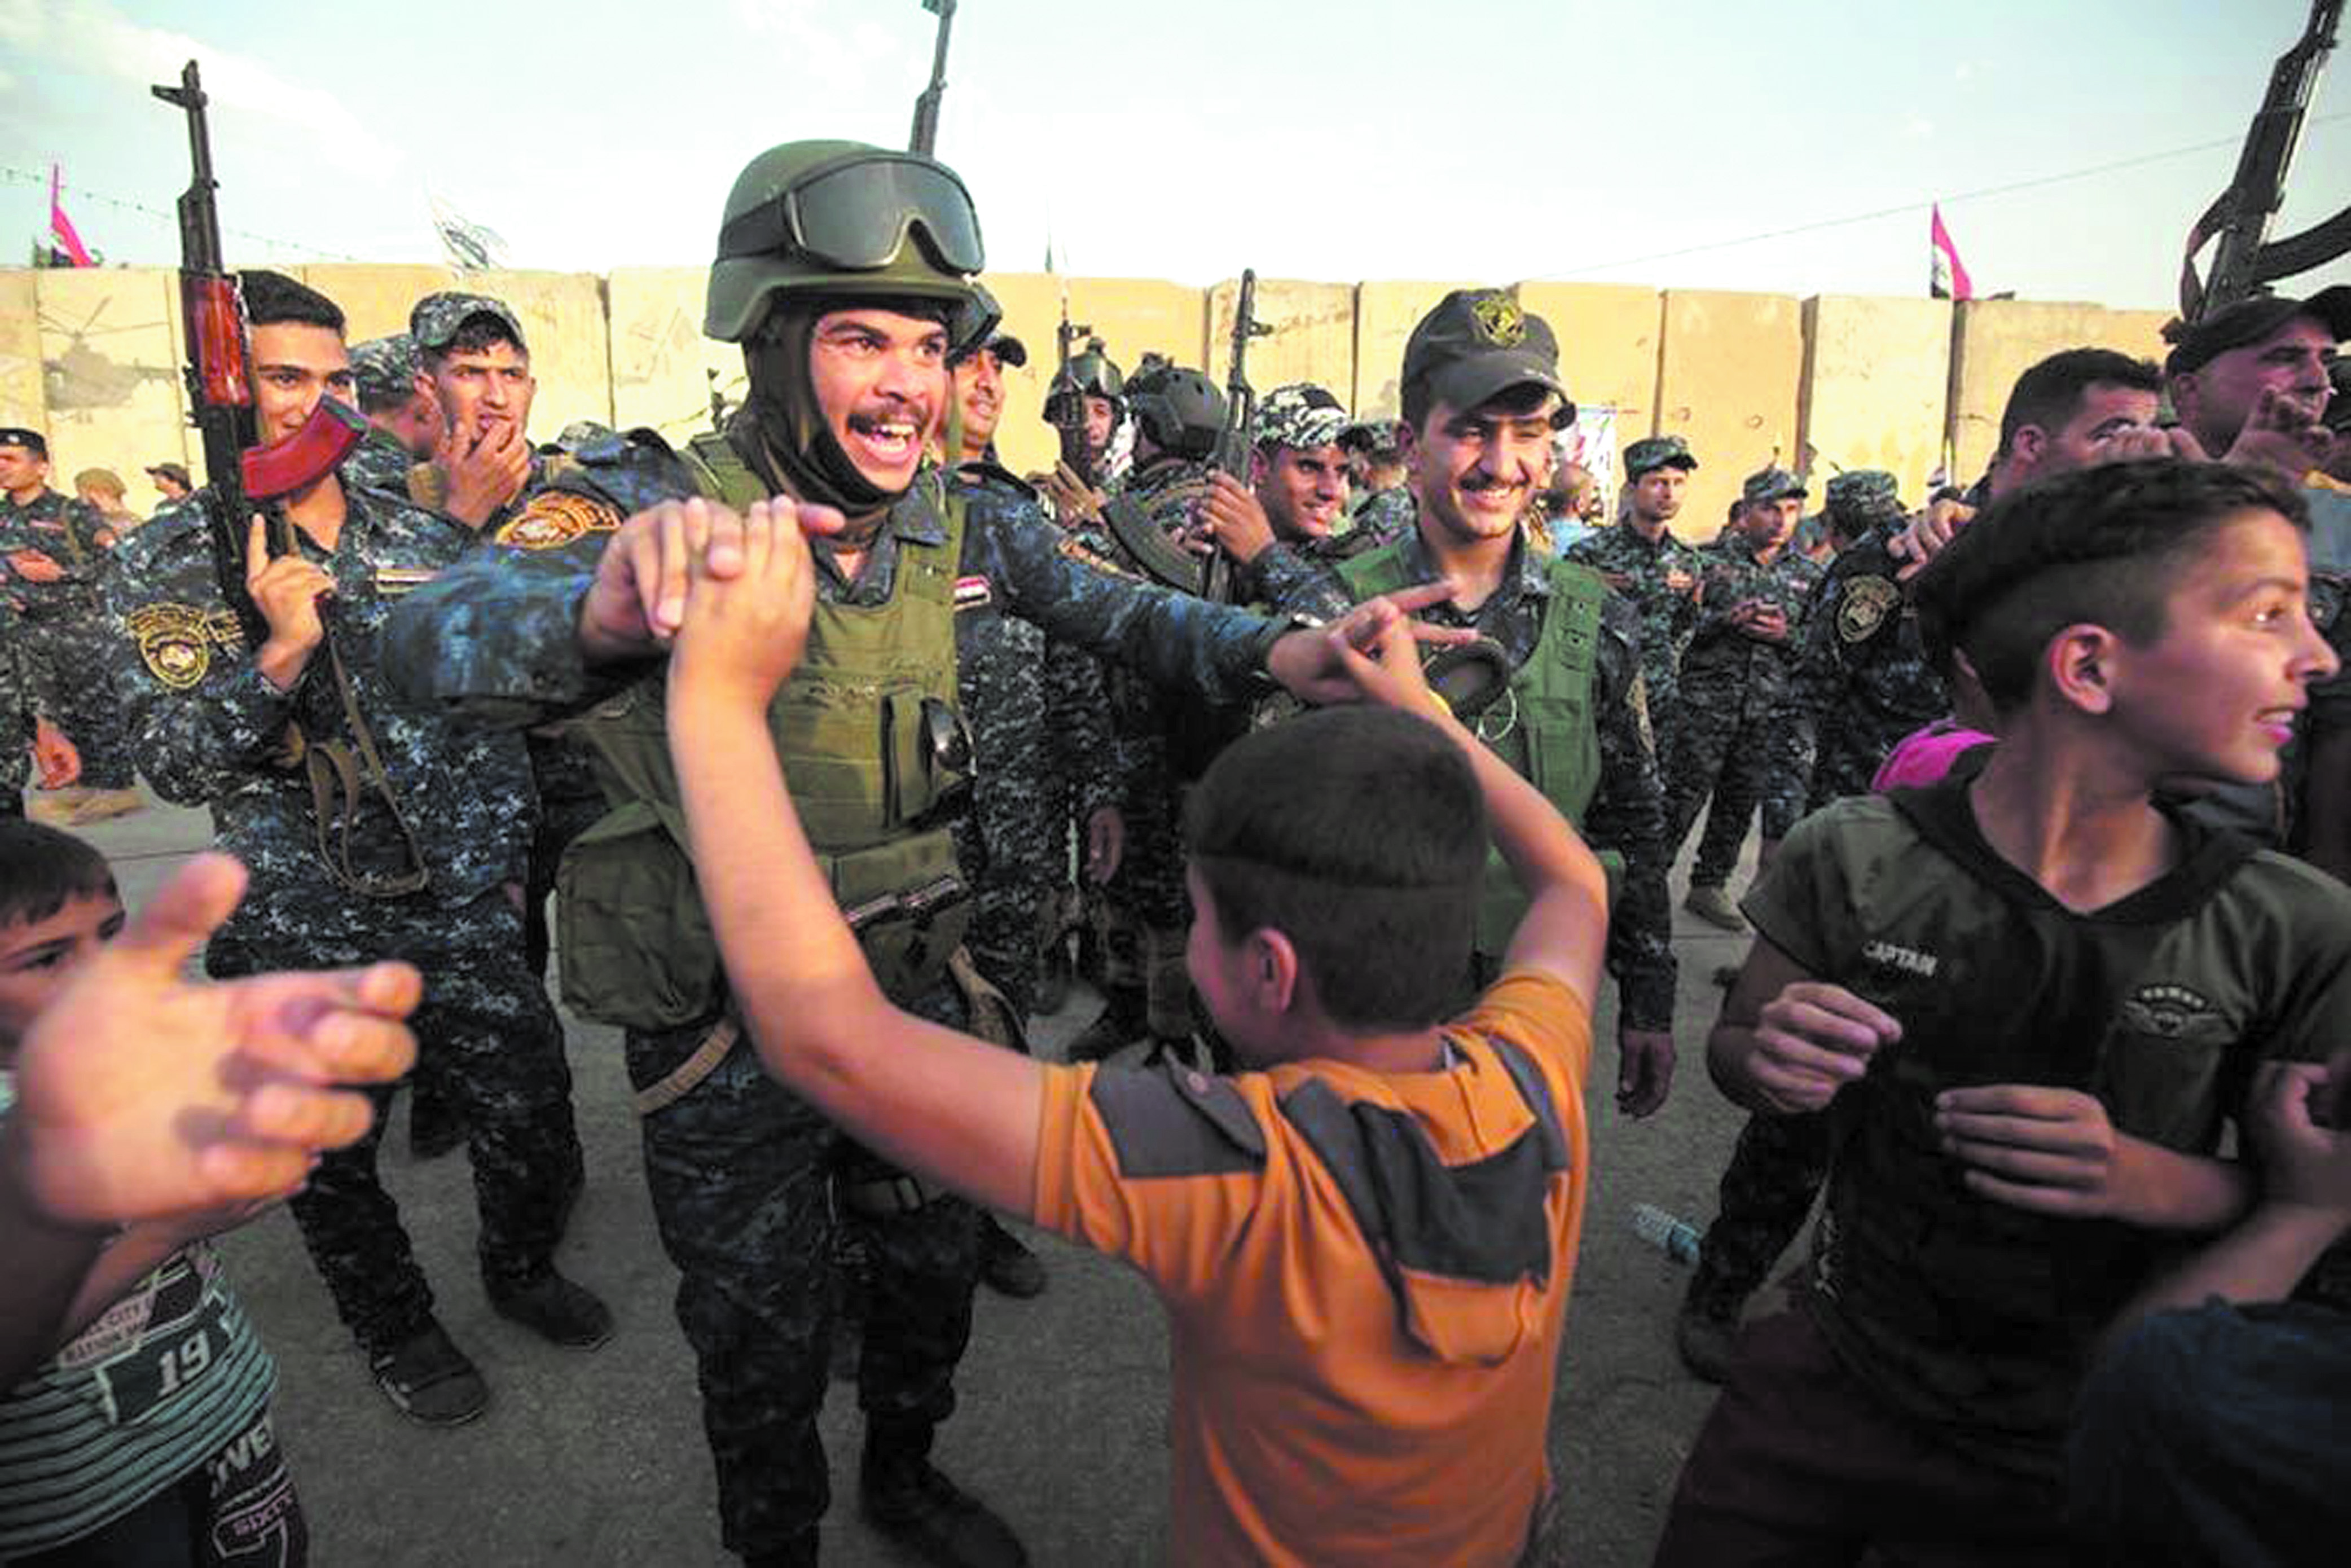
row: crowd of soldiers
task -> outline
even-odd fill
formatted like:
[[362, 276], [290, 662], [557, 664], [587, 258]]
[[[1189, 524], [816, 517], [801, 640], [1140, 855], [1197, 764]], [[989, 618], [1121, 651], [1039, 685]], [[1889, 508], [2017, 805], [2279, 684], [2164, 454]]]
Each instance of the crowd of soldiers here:
[[[2164, 372], [2105, 350], [2061, 352], [2018, 382], [1990, 474], [1971, 491], [1905, 497], [1891, 473], [1847, 469], [1817, 485], [1765, 453], [1701, 452], [1671, 433], [1628, 443], [1614, 517], [1561, 444], [1576, 413], [1551, 328], [1499, 288], [1449, 293], [1414, 329], [1401, 369], [1402, 416], [1373, 417], [1309, 382], [1272, 388], [1245, 430], [1245, 463], [1217, 462], [1232, 411], [1203, 371], [1153, 358], [1125, 376], [1101, 345], [1068, 360], [1046, 411], [1074, 436], [1054, 473], [1016, 477], [994, 444], [1023, 343], [967, 309], [978, 256], [941, 209], [893, 229], [888, 256], [834, 255], [776, 218], [775, 193], [807, 190], [867, 154], [814, 142], [767, 153], [738, 182], [710, 281], [708, 334], [744, 345], [752, 397], [726, 425], [681, 444], [583, 423], [533, 442], [531, 351], [518, 317], [495, 297], [443, 291], [416, 301], [407, 332], [349, 347], [333, 302], [274, 273], [244, 277], [261, 437], [292, 433], [325, 396], [355, 402], [371, 429], [342, 469], [285, 502], [298, 546], [273, 555], [260, 528], [225, 574], [198, 496], [173, 500], [143, 527], [51, 492], [40, 433], [1, 428], [0, 783], [14, 809], [34, 763], [82, 821], [133, 804], [134, 768], [166, 800], [210, 808], [218, 841], [253, 869], [253, 893], [204, 958], [216, 977], [404, 956], [428, 975], [413, 1135], [473, 1160], [485, 1290], [496, 1309], [559, 1344], [590, 1350], [611, 1334], [611, 1313], [553, 1263], [584, 1170], [548, 965], [577, 1011], [623, 1025], [662, 1239], [684, 1276], [677, 1312], [698, 1359], [726, 1545], [754, 1563], [812, 1562], [827, 1484], [813, 1423], [839, 1320], [862, 1317], [865, 1511], [935, 1562], [1021, 1562], [1011, 1531], [927, 1462], [982, 1276], [1014, 1296], [1047, 1288], [1036, 1258], [967, 1205], [845, 1143], [739, 1044], [682, 857], [651, 645], [598, 642], [607, 546], [627, 518], [706, 528], [689, 498], [739, 507], [783, 493], [872, 521], [821, 551], [827, 691], [777, 716], [778, 751], [828, 773], [810, 832], [893, 998], [1020, 1050], [1029, 1018], [1064, 1005], [1075, 966], [1103, 999], [1072, 1058], [1134, 1051], [1229, 1065], [1185, 981], [1184, 793], [1220, 747], [1283, 703], [1250, 679], [1281, 630], [1440, 580], [1453, 593], [1422, 613], [1489, 651], [1474, 727], [1573, 820], [1612, 868], [1621, 1109], [1646, 1117], [1666, 1102], [1676, 1065], [1670, 867], [1704, 816], [1683, 907], [1726, 931], [1746, 925], [1728, 887], [1759, 813], [1763, 861], [1805, 811], [1867, 789], [1896, 742], [1953, 707], [1903, 602], [1908, 573], [1983, 500], [2052, 473], [2191, 441], [2337, 494], [2351, 441], [2313, 445], [2335, 341], [2351, 332], [2351, 296], [2253, 302], [2183, 338], [2168, 366], [2180, 434], [2158, 427]], [[376, 1171], [372, 1135], [327, 1158], [292, 1209], [308, 1251], [385, 1397], [417, 1421], [450, 1425], [482, 1412], [488, 1383], [434, 1318], [432, 1292]], [[1681, 1323], [1685, 1358], [1717, 1376], [1738, 1312], [1803, 1218], [1825, 1154], [1807, 1118], [1758, 1119], [1740, 1141]], [[946, 407], [885, 386], [835, 422], [804, 368], [810, 350], [895, 351], [828, 339], [845, 299], [936, 300], [954, 392]], [[1229, 568], [1228, 606], [1137, 585], [1167, 570], [1139, 537]], [[1755, 465], [1719, 532], [1681, 516], [1700, 462]], [[1492, 975], [1520, 910], [1494, 875], [1465, 988]], [[2283, 340], [2323, 339], [2324, 354], [2263, 358]], [[266, 633], [242, 629], [240, 587]]]

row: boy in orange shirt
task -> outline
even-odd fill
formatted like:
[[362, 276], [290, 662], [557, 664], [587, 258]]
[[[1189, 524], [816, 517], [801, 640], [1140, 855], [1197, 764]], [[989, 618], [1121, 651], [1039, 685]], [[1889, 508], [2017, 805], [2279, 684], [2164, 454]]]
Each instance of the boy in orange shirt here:
[[[1549, 1489], [1543, 1437], [1586, 1190], [1588, 1150], [1583, 1114], [1592, 1003], [1605, 938], [1605, 882], [1598, 863], [1543, 798], [1439, 708], [1394, 608], [1368, 604], [1332, 631], [1332, 650], [1373, 707], [1316, 714], [1250, 737], [1228, 751], [1197, 788], [1189, 810], [1190, 974], [1221, 1034], [1254, 1069], [1233, 1076], [1037, 1063], [893, 1009], [877, 987], [799, 826], [765, 716], [808, 638], [813, 581], [803, 528], [825, 520], [780, 500], [714, 519], [714, 530], [741, 529], [742, 570], [722, 581], [698, 567], [669, 672], [667, 721], [702, 894], [725, 955], [736, 1008], [769, 1070], [883, 1157], [1131, 1262], [1154, 1281], [1174, 1334], [1174, 1561], [1227, 1563], [1514, 1563], [1526, 1552]], [[1489, 831], [1533, 898], [1499, 981], [1465, 1016], [1447, 1016], [1466, 967]]]

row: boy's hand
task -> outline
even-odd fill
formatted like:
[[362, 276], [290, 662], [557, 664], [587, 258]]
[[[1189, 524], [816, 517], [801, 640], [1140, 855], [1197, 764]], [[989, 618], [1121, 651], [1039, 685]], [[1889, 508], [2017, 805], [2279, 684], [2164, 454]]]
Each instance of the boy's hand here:
[[1437, 710], [1419, 663], [1416, 643], [1452, 644], [1474, 641], [1478, 633], [1469, 628], [1438, 628], [1410, 619], [1410, 612], [1451, 599], [1456, 588], [1442, 580], [1367, 601], [1343, 619], [1321, 630], [1291, 632], [1277, 642], [1268, 658], [1269, 674], [1294, 695], [1312, 704], [1374, 700], [1426, 716]]
[[2266, 1202], [2302, 1208], [2351, 1214], [2351, 1130], [2321, 1125], [2314, 1113], [2342, 1090], [2336, 1076], [2351, 1068], [2351, 1054], [2338, 1056], [2332, 1070], [2311, 1063], [2277, 1063], [2265, 1067], [2256, 1080], [2247, 1133], [2262, 1165]]
[[703, 555], [691, 561], [691, 590], [671, 661], [669, 677], [674, 700], [695, 698], [744, 705], [764, 711], [776, 689], [791, 674], [804, 650], [815, 594], [814, 568], [797, 503], [781, 498], [755, 503], [739, 521], [741, 564], [739, 574], [721, 578]]
[[1755, 1046], [1746, 1070], [1752, 1087], [1773, 1107], [1791, 1113], [1822, 1109], [1844, 1084], [1863, 1076], [1876, 1051], [1900, 1039], [1901, 1025], [1890, 1015], [1840, 986], [1807, 979], [1790, 984], [1762, 1008], [1752, 1031]]
[[421, 998], [421, 977], [403, 963], [336, 972], [267, 974], [218, 985], [192, 984], [181, 977], [185, 963], [233, 910], [245, 887], [244, 869], [225, 855], [204, 854], [181, 869], [113, 943], [84, 965], [27, 1032], [19, 1061], [19, 1101], [0, 1144], [27, 1193], [53, 1218], [73, 1224], [117, 1223], [181, 1214], [298, 1189], [320, 1150], [351, 1143], [369, 1128], [374, 1111], [365, 1096], [331, 1088], [338, 1082], [392, 1082], [414, 1061], [414, 1042], [402, 1021]]
[[45, 716], [37, 716], [33, 750], [42, 789], [60, 789], [75, 784], [80, 776], [81, 761], [78, 749], [70, 739]]
[[2117, 1217], [2133, 1211], [2144, 1195], [2133, 1188], [2135, 1141], [2116, 1133], [2102, 1102], [2084, 1092], [2025, 1084], [1998, 1084], [1950, 1089], [1937, 1096], [1935, 1120], [1944, 1150], [1968, 1166], [1962, 1177], [1971, 1191], [2006, 1205], [2039, 1213], [2075, 1218]]
[[[744, 570], [742, 519], [728, 507], [698, 498], [682, 502], [666, 502], [630, 517], [608, 541], [580, 616], [580, 646], [591, 661], [641, 658], [666, 647], [683, 624], [691, 576], [697, 567], [717, 580], [737, 577]], [[835, 509], [802, 505], [798, 509], [800, 526], [810, 533], [833, 534], [844, 528], [844, 518]]]

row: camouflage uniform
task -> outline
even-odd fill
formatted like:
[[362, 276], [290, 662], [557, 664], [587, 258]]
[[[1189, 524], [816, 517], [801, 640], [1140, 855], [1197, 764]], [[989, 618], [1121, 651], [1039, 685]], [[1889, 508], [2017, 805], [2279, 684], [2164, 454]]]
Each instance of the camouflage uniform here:
[[[393, 406], [412, 394], [422, 366], [413, 340], [406, 332], [364, 341], [350, 348], [350, 360], [363, 410], [370, 405]], [[410, 471], [418, 461], [407, 448], [382, 429], [371, 425], [368, 435], [346, 461], [340, 472], [345, 482], [402, 497], [408, 494]]]
[[[1604, 606], [1593, 683], [1600, 765], [1599, 787], [1577, 829], [1594, 848], [1621, 853], [1625, 866], [1611, 915], [1607, 964], [1621, 988], [1621, 1027], [1642, 1031], [1671, 1030], [1677, 967], [1672, 949], [1663, 793], [1644, 708], [1636, 614], [1621, 595], [1610, 594]], [[1552, 591], [1549, 567], [1520, 535], [1499, 589], [1472, 612], [1442, 602], [1417, 612], [1431, 624], [1471, 627], [1502, 645], [1514, 671], [1533, 654]], [[1338, 580], [1325, 578], [1317, 589], [1274, 601], [1275, 609], [1330, 620], [1344, 614], [1353, 605]], [[1416, 530], [1405, 547], [1405, 577], [1416, 585], [1443, 577]]]
[[[423, 890], [375, 898], [342, 886], [322, 854], [312, 789], [300, 768], [278, 765], [287, 724], [298, 721], [315, 755], [327, 737], [350, 737], [327, 647], [320, 647], [293, 695], [281, 694], [257, 673], [218, 586], [199, 499], [172, 503], [124, 544], [106, 591], [110, 672], [125, 696], [139, 762], [165, 800], [211, 807], [217, 845], [250, 868], [248, 894], [206, 949], [206, 970], [216, 977], [404, 957], [424, 972], [426, 997], [412, 1022], [431, 1071], [467, 1121], [480, 1220], [479, 1266], [494, 1296], [525, 1290], [545, 1279], [582, 1169], [559, 1031], [543, 988], [520, 968], [520, 916], [510, 894], [522, 877], [532, 802], [523, 749], [508, 737], [458, 734], [440, 716], [402, 704], [388, 690], [380, 638], [402, 569], [433, 571], [455, 559], [471, 541], [448, 521], [373, 493], [347, 492], [348, 516], [331, 553], [301, 536], [303, 553], [336, 580], [329, 627], [398, 805], [364, 786], [343, 838], [326, 826], [327, 852], [364, 875], [391, 876], [423, 866]], [[370, 1354], [388, 1352], [427, 1327], [433, 1297], [375, 1167], [381, 1117], [357, 1146], [329, 1153], [290, 1207], [344, 1322]]]
[[1351, 534], [1363, 536], [1366, 549], [1377, 548], [1403, 538], [1416, 527], [1416, 503], [1409, 485], [1402, 485], [1369, 495], [1353, 511]]
[[[1035, 1010], [1042, 918], [1069, 879], [1069, 825], [1117, 802], [1118, 785], [1110, 718], [1100, 664], [1081, 651], [1049, 638], [1034, 623], [1007, 615], [986, 578], [967, 578], [957, 583], [956, 636], [958, 697], [972, 736], [972, 809], [956, 823], [959, 858], [972, 889], [974, 910], [966, 943], [982, 976], [1005, 994], [1018, 1019]], [[995, 509], [1016, 515], [1036, 506], [1035, 491], [999, 468], [969, 463], [951, 474], [950, 487], [972, 510]]]
[[[1759, 801], [1764, 804], [1763, 837], [1781, 840], [1796, 820], [1767, 797], [1773, 715], [1789, 685], [1805, 608], [1823, 570], [1785, 544], [1769, 564], [1758, 561], [1753, 547], [1735, 530], [1707, 549], [1698, 624], [1678, 671], [1684, 708], [1666, 771], [1669, 844], [1677, 854], [1701, 809], [1713, 800], [1691, 875], [1692, 887], [1726, 885]], [[1786, 616], [1787, 640], [1778, 644], [1749, 636], [1728, 623], [1732, 606], [1752, 599], [1776, 606]]]
[[1706, 562], [1698, 550], [1665, 530], [1650, 541], [1628, 521], [1598, 529], [1562, 550], [1562, 558], [1593, 570], [1630, 601], [1639, 614], [1642, 672], [1648, 698], [1649, 723], [1660, 758], [1671, 757], [1681, 707], [1677, 688], [1677, 663], [1696, 629], [1698, 610], [1692, 595], [1669, 589], [1667, 575], [1678, 570], [1697, 580]]
[[1814, 757], [1805, 806], [1811, 811], [1844, 796], [1865, 793], [1889, 749], [1903, 737], [1950, 710], [1945, 682], [1929, 667], [1887, 543], [1905, 523], [1894, 477], [1881, 471], [1857, 470], [1837, 475], [1827, 487], [1827, 509], [1869, 530], [1831, 564], [1807, 614], [1793, 681], [1775, 723], [1785, 734], [1784, 747], [1793, 754], [1809, 748]]
[[[827, 1471], [814, 1421], [823, 1398], [832, 1312], [832, 1176], [844, 1166], [842, 1208], [865, 1223], [872, 1279], [859, 1383], [870, 1442], [927, 1452], [932, 1428], [953, 1409], [952, 1371], [967, 1342], [978, 1253], [977, 1211], [962, 1199], [921, 1186], [849, 1143], [808, 1103], [768, 1077], [753, 1051], [737, 1045], [707, 1077], [643, 1121], [648, 1176], [664, 1246], [681, 1271], [678, 1318], [701, 1363], [706, 1431], [716, 1460], [725, 1543], [747, 1556], [804, 1541], [829, 1501]], [[608, 460], [591, 455], [497, 537], [506, 549], [484, 552], [417, 591], [395, 614], [386, 634], [392, 666], [408, 696], [508, 725], [587, 706], [646, 676], [644, 666], [590, 672], [579, 657], [577, 614], [611, 526], [650, 504], [700, 493], [692, 476], [657, 442], [641, 441]], [[1258, 619], [1086, 570], [1084, 547], [1026, 507], [969, 507], [958, 578], [985, 580], [992, 601], [1061, 637], [1227, 700], [1245, 700], [1261, 687], [1264, 657], [1278, 629]], [[947, 537], [926, 483], [892, 507], [855, 581], [843, 580], [820, 545], [819, 598], [845, 603], [886, 603], [904, 549]], [[675, 1029], [628, 1031], [629, 1074], [638, 1090], [667, 1081], [712, 1032], [716, 1013]], [[950, 985], [893, 999], [941, 1022], [967, 1023], [965, 999]]]
[[37, 551], [63, 569], [64, 576], [54, 583], [37, 583], [6, 572], [7, 591], [18, 612], [23, 651], [40, 710], [75, 744], [81, 759], [80, 788], [96, 790], [129, 789], [136, 783], [117, 694], [101, 673], [103, 632], [98, 618], [98, 596], [111, 554], [97, 537], [107, 524], [89, 504], [46, 489], [27, 505], [0, 493], [0, 572], [5, 572], [5, 557], [18, 551]]
[[[1339, 563], [1368, 552], [1378, 543], [1359, 527], [1319, 537], [1304, 534], [1279, 537], [1237, 574], [1247, 599], [1270, 604], [1305, 593]], [[1259, 452], [1279, 448], [1310, 450], [1336, 444], [1350, 423], [1335, 397], [1311, 383], [1293, 383], [1269, 392], [1257, 409], [1251, 438]]]
[[[1181, 1039], [1191, 1030], [1188, 982], [1183, 972], [1182, 946], [1190, 917], [1181, 841], [1185, 704], [1131, 669], [1113, 664], [1102, 669], [1117, 747], [1124, 837], [1121, 865], [1102, 892], [1101, 986], [1110, 1005], [1104, 1019], [1119, 1027], [1163, 1040]], [[1128, 474], [1121, 498], [1143, 508], [1151, 527], [1170, 537], [1195, 528], [1213, 463], [1164, 455]], [[1095, 538], [1103, 553], [1123, 568], [1140, 570], [1106, 531]]]
[[22, 816], [23, 795], [32, 775], [32, 753], [37, 711], [33, 686], [23, 653], [19, 616], [11, 604], [0, 597], [0, 816]]
[[[1949, 711], [1943, 683], [1928, 669], [1884, 542], [1904, 520], [1892, 475], [1860, 469], [1834, 476], [1826, 488], [1826, 509], [1844, 531], [1871, 530], [1827, 568], [1807, 605], [1794, 675], [1771, 723], [1779, 740], [1771, 768], [1784, 781], [1792, 761], [1813, 752], [1815, 732], [1820, 736], [1808, 809], [1816, 810], [1842, 795], [1865, 794], [1886, 754], [1901, 737]], [[1750, 1115], [1719, 1183], [1718, 1216], [1706, 1233], [1684, 1308], [1686, 1313], [1729, 1322], [1798, 1233], [1828, 1170], [1831, 1150], [1826, 1117], [1815, 1114]], [[1789, 810], [1789, 792], [1782, 781], [1766, 812]]]

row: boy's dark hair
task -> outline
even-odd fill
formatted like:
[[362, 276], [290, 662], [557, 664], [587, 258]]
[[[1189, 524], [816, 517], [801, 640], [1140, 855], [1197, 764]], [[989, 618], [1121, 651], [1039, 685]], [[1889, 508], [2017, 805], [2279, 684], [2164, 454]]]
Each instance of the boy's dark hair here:
[[1997, 457], [2007, 455], [2019, 431], [2028, 424], [2053, 434], [2074, 417], [2085, 394], [2095, 386], [2111, 386], [2158, 394], [2162, 386], [2162, 371], [2150, 361], [2137, 359], [2115, 350], [2097, 348], [2075, 348], [2053, 354], [2027, 369], [2014, 384], [2002, 415]]
[[1265, 927], [1281, 931], [1292, 943], [1323, 1010], [1334, 1024], [1353, 1030], [1422, 1029], [1442, 1020], [1463, 998], [1488, 839], [1482, 794], [1467, 762], [1436, 727], [1392, 708], [1344, 707], [1316, 711], [1245, 737], [1224, 752], [1192, 793], [1186, 808], [1186, 845], [1228, 941]]
[[2013, 711], [2030, 697], [2043, 651], [2058, 630], [2081, 622], [2103, 625], [2137, 645], [2163, 635], [2167, 600], [2211, 533], [2243, 512], [2270, 510], [2305, 532], [2310, 525], [2306, 504], [2294, 488], [2264, 472], [2227, 465], [2166, 459], [2104, 465], [2052, 477], [2004, 497], [1974, 519], [1917, 579], [1912, 591], [1928, 657], [1948, 671], [1952, 649], [1964, 653], [1996, 710]]
[[[1478, 405], [1479, 409], [1491, 408], [1509, 417], [1531, 414], [1557, 395], [1549, 388], [1530, 381], [1508, 387]], [[1433, 406], [1433, 393], [1428, 376], [1405, 383], [1401, 392], [1401, 420], [1418, 435], [1425, 432], [1426, 421]]]
[[21, 819], [0, 818], [0, 926], [37, 923], [55, 915], [76, 897], [119, 897], [116, 882], [103, 855], [85, 841], [58, 830]]
[[447, 342], [435, 349], [422, 349], [421, 356], [428, 374], [442, 368], [452, 355], [481, 353], [500, 343], [508, 344], [527, 360], [529, 352], [509, 329], [493, 314], [483, 310], [466, 318]]
[[238, 273], [249, 327], [290, 324], [320, 327], [341, 336], [347, 330], [343, 310], [323, 294], [284, 274], [264, 269], [249, 269]]

